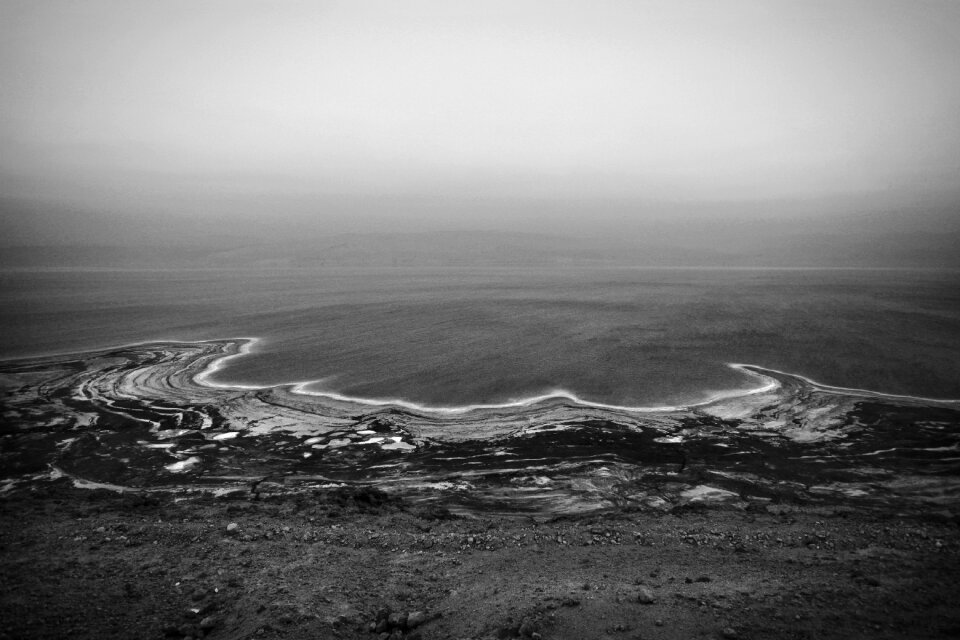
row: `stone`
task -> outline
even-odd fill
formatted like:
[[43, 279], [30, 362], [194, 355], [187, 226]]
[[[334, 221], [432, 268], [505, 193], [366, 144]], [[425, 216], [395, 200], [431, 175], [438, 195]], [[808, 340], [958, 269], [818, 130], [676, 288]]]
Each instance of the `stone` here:
[[388, 624], [391, 629], [397, 629], [402, 631], [407, 627], [408, 615], [405, 611], [399, 613], [391, 613], [388, 618]]
[[519, 628], [519, 632], [520, 636], [525, 637], [531, 637], [538, 629], [536, 623], [532, 620], [528, 618], [524, 618]]
[[428, 615], [423, 611], [415, 611], [410, 613], [407, 619], [407, 626], [409, 629], [413, 629], [423, 624], [428, 621]]
[[201, 620], [200, 625], [200, 629], [204, 631], [209, 631], [216, 627], [217, 621], [214, 616], [207, 616]]
[[655, 601], [655, 597], [651, 590], [645, 587], [640, 587], [637, 593], [637, 601], [642, 604], [653, 604]]
[[737, 640], [738, 636], [737, 631], [731, 627], [728, 627], [723, 629], [721, 633], [722, 637], [726, 640]]
[[228, 534], [233, 534], [238, 532], [239, 526], [236, 522], [232, 522], [227, 525], [226, 530]]

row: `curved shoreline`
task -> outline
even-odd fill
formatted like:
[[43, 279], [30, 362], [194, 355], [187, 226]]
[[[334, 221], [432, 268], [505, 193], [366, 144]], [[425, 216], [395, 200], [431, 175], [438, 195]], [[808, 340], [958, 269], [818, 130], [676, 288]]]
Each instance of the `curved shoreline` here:
[[[372, 398], [346, 395], [335, 391], [315, 391], [307, 388], [323, 379], [263, 385], [253, 385], [212, 381], [211, 377], [225, 368], [229, 361], [252, 353], [254, 346], [263, 339], [256, 337], [239, 337], [226, 340], [232, 343], [240, 342], [236, 352], [221, 356], [208, 363], [204, 370], [194, 376], [193, 380], [199, 385], [217, 389], [258, 390], [286, 388], [293, 394], [374, 407], [398, 407], [417, 412], [447, 415], [452, 415], [484, 410], [495, 410], [530, 407], [553, 400], [569, 401], [576, 405], [590, 408], [633, 413], [672, 413], [709, 405], [722, 400], [756, 395], [776, 390], [782, 385], [778, 380], [748, 368], [752, 366], [731, 363], [726, 365], [764, 382], [760, 386], [746, 389], [733, 389], [714, 393], [704, 400], [680, 405], [640, 406], [620, 405], [593, 401], [581, 398], [576, 393], [563, 389], [555, 389], [546, 393], [504, 402], [477, 403], [457, 406], [436, 406], [399, 398]], [[217, 340], [195, 342], [199, 343], [222, 342]]]
[[[746, 363], [725, 363], [727, 367], [740, 372], [758, 381], [758, 386], [714, 392], [704, 399], [683, 404], [651, 406], [622, 405], [588, 400], [569, 390], [558, 388], [541, 394], [500, 402], [481, 402], [464, 405], [438, 406], [401, 398], [352, 396], [331, 390], [310, 390], [310, 386], [323, 382], [326, 378], [258, 385], [214, 380], [214, 376], [228, 366], [229, 362], [251, 354], [263, 338], [244, 336], [219, 339], [189, 340], [168, 339], [134, 342], [111, 347], [29, 358], [16, 358], [0, 362], [23, 365], [70, 357], [101, 355], [131, 349], [157, 347], [165, 345], [219, 345], [223, 348], [221, 354], [203, 353], [193, 358], [187, 357], [181, 372], [191, 382], [202, 388], [224, 391], [255, 391], [281, 390], [296, 396], [377, 408], [393, 407], [423, 414], [455, 416], [476, 412], [531, 408], [554, 401], [569, 403], [578, 407], [634, 414], [663, 414], [680, 413], [784, 390], [784, 385], [793, 382], [816, 391], [838, 395], [949, 406], [960, 405], [960, 399], [938, 398], [881, 392], [867, 389], [829, 385], [798, 374]], [[190, 370], [203, 360], [207, 360], [201, 371], [191, 374]]]
[[453, 415], [485, 410], [497, 410], [529, 407], [553, 400], [567, 401], [583, 407], [633, 413], [668, 413], [686, 411], [711, 405], [723, 401], [754, 396], [775, 391], [783, 386], [783, 382], [772, 374], [802, 381], [816, 390], [837, 394], [950, 405], [960, 403], [960, 399], [944, 399], [883, 392], [824, 384], [802, 375], [746, 363], [726, 363], [726, 366], [756, 379], [763, 383], [756, 387], [715, 392], [703, 400], [679, 405], [643, 406], [620, 405], [587, 400], [566, 389], [557, 389], [541, 394], [503, 402], [478, 403], [455, 406], [437, 406], [400, 398], [364, 397], [347, 395], [334, 391], [309, 390], [309, 386], [319, 383], [322, 379], [263, 385], [254, 385], [212, 381], [211, 377], [225, 368], [229, 361], [253, 353], [254, 346], [263, 340], [257, 337], [238, 337], [222, 340], [195, 341], [194, 343], [228, 342], [239, 345], [236, 351], [213, 359], [204, 370], [194, 376], [193, 380], [199, 385], [217, 389], [258, 390], [286, 388], [293, 394], [373, 407], [398, 407], [417, 412], [446, 415]]

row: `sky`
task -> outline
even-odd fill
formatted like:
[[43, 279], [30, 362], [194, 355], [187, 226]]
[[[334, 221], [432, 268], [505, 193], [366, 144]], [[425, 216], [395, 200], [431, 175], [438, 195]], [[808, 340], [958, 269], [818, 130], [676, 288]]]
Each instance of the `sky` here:
[[746, 214], [769, 220], [830, 220], [840, 216], [885, 216], [904, 225], [957, 225], [960, 191], [960, 2], [861, 0], [484, 1], [418, 0], [283, 1], [1, 0], [0, 16], [0, 221], [19, 242], [66, 241], [74, 230], [103, 219], [149, 221], [147, 236], [201, 219], [243, 228], [248, 220], [268, 220], [279, 229], [485, 228], [629, 231], [648, 221], [699, 216], [716, 222]]

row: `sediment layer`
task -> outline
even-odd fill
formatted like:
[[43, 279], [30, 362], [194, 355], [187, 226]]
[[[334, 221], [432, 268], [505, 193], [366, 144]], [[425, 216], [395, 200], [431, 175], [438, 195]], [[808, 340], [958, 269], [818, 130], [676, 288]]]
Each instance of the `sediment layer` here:
[[172, 342], [141, 344], [88, 353], [0, 363], [3, 423], [2, 478], [8, 491], [67, 474], [79, 486], [108, 486], [118, 490], [268, 493], [339, 484], [374, 485], [414, 501], [441, 503], [454, 510], [549, 516], [609, 509], [665, 510], [699, 504], [745, 505], [756, 501], [826, 502], [909, 509], [955, 507], [960, 499], [960, 407], [958, 403], [823, 386], [803, 377], [749, 365], [733, 365], [757, 378], [758, 387], [688, 407], [619, 407], [585, 402], [566, 392], [502, 405], [431, 408], [408, 402], [350, 398], [332, 393], [305, 393], [303, 383], [251, 389], [212, 382], [227, 358], [240, 357], [254, 344], [249, 338], [192, 343]]

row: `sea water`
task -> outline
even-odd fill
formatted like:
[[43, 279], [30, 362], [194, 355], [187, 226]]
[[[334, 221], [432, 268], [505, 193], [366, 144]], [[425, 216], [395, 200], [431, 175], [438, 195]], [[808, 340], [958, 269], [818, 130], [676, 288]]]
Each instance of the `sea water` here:
[[960, 276], [957, 272], [894, 270], [569, 268], [561, 269], [431, 268], [357, 269], [359, 268], [199, 270], [22, 269], [0, 271], [0, 359], [96, 349], [152, 340], [201, 340], [248, 336], [260, 338], [250, 354], [232, 359], [214, 375], [217, 382], [259, 386], [298, 382], [303, 388], [365, 398], [389, 398], [442, 407], [509, 402], [560, 390], [592, 402], [631, 406], [686, 405], [726, 391], [751, 387], [757, 382], [727, 364], [734, 361], [799, 374], [830, 385], [936, 398], [960, 398]]

